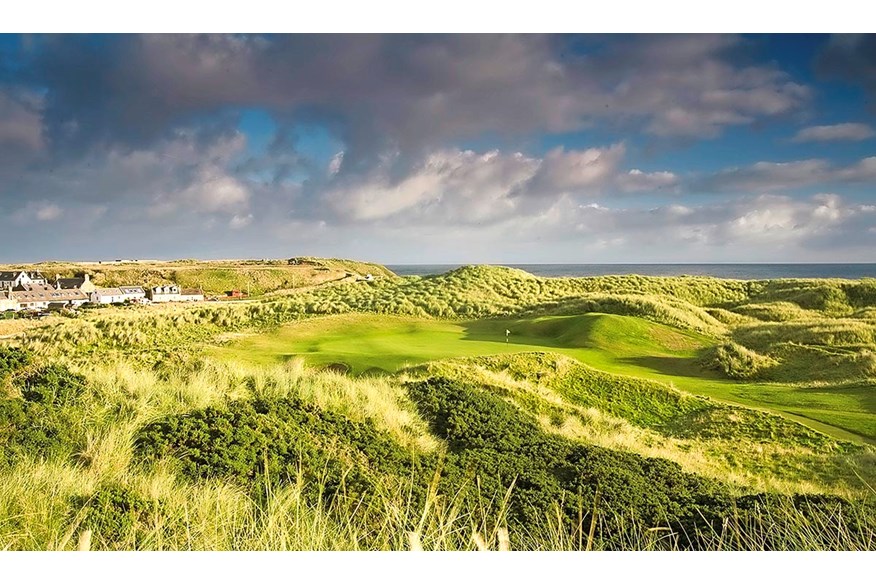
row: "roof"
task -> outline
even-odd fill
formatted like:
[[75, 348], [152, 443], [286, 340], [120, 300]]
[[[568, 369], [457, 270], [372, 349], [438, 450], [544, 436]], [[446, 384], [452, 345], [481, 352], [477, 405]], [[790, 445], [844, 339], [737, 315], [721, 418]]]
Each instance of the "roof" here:
[[97, 288], [94, 292], [100, 295], [111, 296], [120, 296], [125, 295], [120, 288]]
[[137, 294], [135, 293], [145, 294], [144, 288], [139, 286], [118, 286], [122, 293], [127, 294]]
[[16, 279], [19, 275], [23, 273], [27, 274], [29, 278], [36, 279], [45, 279], [41, 272], [37, 271], [16, 270], [14, 271], [0, 271], [0, 280], [12, 280]]
[[12, 292], [12, 297], [20, 302], [63, 302], [75, 300], [87, 300], [87, 296], [82, 291], [74, 289], [57, 289], [49, 285], [25, 285], [16, 287]]
[[56, 285], [60, 286], [63, 289], [79, 288], [83, 284], [85, 283], [86, 279], [85, 277], [75, 277], [73, 278], [58, 278], [56, 281]]
[[203, 291], [199, 289], [182, 289], [180, 292], [181, 295], [203, 295]]

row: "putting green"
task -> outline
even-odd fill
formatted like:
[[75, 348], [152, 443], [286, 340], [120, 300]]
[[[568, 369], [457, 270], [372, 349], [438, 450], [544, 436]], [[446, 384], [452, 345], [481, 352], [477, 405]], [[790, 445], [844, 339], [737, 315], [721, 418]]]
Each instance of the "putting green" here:
[[403, 367], [446, 358], [546, 350], [568, 355], [600, 370], [666, 382], [682, 390], [732, 403], [779, 413], [839, 438], [876, 443], [876, 395], [871, 387], [836, 386], [813, 389], [784, 384], [735, 382], [703, 369], [698, 363], [698, 352], [716, 342], [706, 336], [627, 316], [590, 313], [584, 315], [539, 317], [528, 319], [489, 319], [473, 321], [451, 321], [371, 314], [348, 314], [312, 318], [288, 324], [272, 333], [247, 337], [225, 346], [211, 349], [218, 356], [266, 364], [300, 356], [316, 367], [341, 363], [355, 374], [370, 372], [393, 372]]

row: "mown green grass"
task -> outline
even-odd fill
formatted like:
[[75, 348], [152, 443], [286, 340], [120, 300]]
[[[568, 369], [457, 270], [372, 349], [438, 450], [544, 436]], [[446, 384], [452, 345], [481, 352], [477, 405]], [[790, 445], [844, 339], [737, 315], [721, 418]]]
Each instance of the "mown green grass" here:
[[[356, 374], [367, 372], [393, 372], [407, 366], [452, 357], [500, 354], [547, 349], [570, 356], [603, 371], [661, 381], [688, 392], [783, 414], [842, 439], [876, 443], [876, 408], [874, 388], [866, 385], [805, 388], [789, 384], [733, 381], [704, 368], [699, 358], [701, 351], [715, 342], [705, 335], [677, 329], [634, 317], [593, 313], [581, 315], [451, 321], [385, 315], [351, 314], [314, 318], [286, 325], [271, 333], [254, 335], [214, 350], [218, 355], [258, 363], [269, 363], [300, 356], [313, 365], [345, 364]], [[512, 332], [505, 343], [505, 329]]]
[[[345, 363], [357, 374], [373, 368], [393, 372], [404, 366], [451, 357], [520, 352], [536, 348], [552, 348], [575, 357], [587, 357], [609, 353], [631, 357], [655, 355], [692, 358], [708, 341], [707, 337], [630, 317], [596, 314], [576, 316], [552, 316], [523, 319], [492, 319], [468, 321], [448, 321], [423, 318], [364, 314], [347, 314], [314, 318], [288, 324], [271, 333], [253, 335], [217, 350], [221, 354], [264, 363], [301, 356], [314, 365]], [[506, 340], [505, 330], [511, 331]]]

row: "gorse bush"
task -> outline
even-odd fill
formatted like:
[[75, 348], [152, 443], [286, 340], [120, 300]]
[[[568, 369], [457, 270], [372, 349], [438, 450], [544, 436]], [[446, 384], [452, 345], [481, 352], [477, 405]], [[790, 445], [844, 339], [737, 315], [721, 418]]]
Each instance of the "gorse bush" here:
[[277, 484], [295, 482], [301, 472], [305, 480], [326, 489], [325, 495], [335, 495], [341, 490], [351, 497], [361, 496], [391, 477], [409, 477], [416, 463], [414, 453], [408, 452], [390, 438], [377, 430], [370, 421], [355, 422], [335, 413], [323, 410], [294, 398], [269, 400], [238, 400], [225, 407], [211, 407], [188, 414], [161, 419], [142, 428], [135, 437], [135, 451], [145, 460], [153, 460], [169, 455], [178, 457], [183, 474], [193, 479], [218, 478], [234, 480], [241, 484], [266, 483]]
[[81, 436], [76, 430], [69, 412], [63, 408], [57, 408], [50, 404], [26, 401], [19, 398], [0, 399], [0, 448], [2, 455], [0, 466], [9, 465], [24, 459], [48, 459], [69, 457], [82, 446]]
[[[160, 514], [157, 502], [145, 498], [133, 490], [119, 483], [102, 484], [90, 497], [78, 496], [72, 498], [70, 502], [71, 513], [83, 514], [80, 531], [87, 529], [92, 530], [95, 539], [104, 541], [106, 547], [111, 547], [136, 536], [138, 529], [145, 530], [153, 525]], [[77, 520], [74, 514], [70, 521]]]
[[86, 387], [86, 379], [81, 375], [73, 372], [63, 365], [54, 364], [42, 367], [28, 374], [22, 381], [22, 396], [26, 401], [39, 403], [57, 407], [72, 404], [82, 393]]
[[[82, 436], [75, 428], [74, 402], [86, 387], [84, 377], [71, 371], [63, 365], [53, 364], [28, 372], [20, 381], [22, 398], [14, 397], [0, 398], [0, 445], [3, 451], [3, 463], [8, 464], [25, 458], [48, 459], [59, 457], [68, 457], [75, 453], [82, 444]], [[28, 363], [27, 358], [19, 356], [15, 363]]]
[[32, 360], [30, 352], [25, 349], [17, 347], [9, 347], [0, 345], [0, 382], [11, 374], [24, 368], [30, 364]]
[[[651, 526], [671, 525], [706, 531], [730, 506], [731, 498], [718, 483], [686, 473], [673, 463], [583, 445], [544, 433], [533, 419], [515, 407], [481, 390], [441, 378], [411, 383], [407, 389], [438, 436], [448, 443], [444, 458], [412, 454], [367, 423], [356, 423], [294, 400], [242, 401], [153, 422], [139, 431], [135, 443], [136, 455], [146, 461], [173, 455], [184, 475], [195, 480], [223, 478], [260, 489], [262, 484], [293, 484], [301, 480], [320, 485], [320, 491], [308, 494], [328, 501], [340, 497], [370, 506], [380, 494], [408, 481], [413, 503], [424, 501], [436, 470], [440, 475], [440, 491], [464, 507], [485, 507], [498, 515], [505, 512], [513, 533], [524, 534], [528, 526], [542, 523], [559, 508], [569, 526], [588, 518], [593, 502], [599, 500], [599, 508]], [[514, 485], [505, 511], [498, 495]], [[612, 533], [607, 529], [596, 534], [605, 545], [611, 545]]]
[[739, 511], [734, 508], [734, 498], [717, 482], [684, 472], [675, 463], [581, 444], [544, 433], [535, 421], [508, 403], [483, 391], [446, 379], [434, 378], [410, 384], [408, 388], [437, 433], [447, 441], [449, 451], [442, 469], [443, 486], [459, 489], [463, 496], [475, 501], [485, 493], [501, 493], [514, 483], [506, 511], [512, 533], [525, 531], [528, 526], [544, 523], [546, 517], [560, 510], [567, 529], [586, 529], [593, 521], [598, 547], [610, 549], [622, 545], [617, 531], [593, 515], [593, 511], [649, 528], [665, 528], [684, 535], [683, 547], [698, 548], [730, 516]]

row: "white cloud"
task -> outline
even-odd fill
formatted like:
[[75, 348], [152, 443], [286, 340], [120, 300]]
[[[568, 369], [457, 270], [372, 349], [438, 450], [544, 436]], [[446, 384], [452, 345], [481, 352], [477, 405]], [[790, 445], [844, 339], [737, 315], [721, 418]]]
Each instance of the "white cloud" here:
[[625, 154], [625, 146], [621, 143], [605, 148], [593, 148], [567, 151], [563, 148], [556, 148], [548, 152], [542, 160], [535, 175], [531, 179], [529, 191], [539, 193], [571, 192], [603, 187], [615, 174]]
[[64, 209], [60, 206], [54, 203], [47, 201], [32, 201], [27, 203], [10, 214], [13, 221], [21, 225], [29, 225], [35, 222], [50, 222], [59, 219], [64, 213]]
[[358, 221], [378, 220], [403, 213], [410, 215], [428, 215], [433, 219], [472, 222], [487, 220], [510, 214], [518, 204], [512, 199], [516, 189], [532, 178], [539, 166], [539, 161], [519, 154], [501, 154], [497, 150], [479, 154], [472, 151], [444, 150], [432, 154], [405, 176], [393, 180], [391, 171], [392, 161], [388, 160], [363, 180], [356, 179], [329, 189], [323, 197], [341, 216]]
[[245, 215], [235, 215], [231, 218], [229, 222], [229, 226], [233, 229], [241, 229], [247, 226], [252, 223], [253, 217], [252, 213]]
[[320, 198], [347, 221], [414, 220], [440, 223], [459, 222], [465, 224], [502, 221], [518, 214], [544, 214], [564, 198], [590, 198], [616, 192], [640, 192], [676, 184], [677, 178], [670, 172], [647, 173], [621, 170], [625, 149], [622, 143], [606, 147], [577, 150], [553, 149], [542, 158], [526, 156], [520, 153], [504, 153], [495, 150], [482, 153], [448, 149], [432, 153], [406, 173], [396, 176], [393, 158], [388, 158], [365, 178], [354, 177], [332, 184]]
[[49, 203], [43, 203], [38, 205], [35, 211], [35, 218], [40, 221], [52, 221], [60, 218], [64, 211], [58, 205]]
[[197, 211], [216, 212], [232, 212], [246, 207], [250, 197], [250, 193], [246, 185], [220, 168], [204, 168], [195, 181], [179, 193], [179, 200], [186, 203]]
[[330, 176], [336, 175], [340, 170], [341, 166], [343, 162], [344, 152], [342, 151], [334, 155], [330, 161], [328, 167], [328, 172]]
[[791, 141], [800, 143], [802, 142], [825, 141], [862, 141], [876, 136], [876, 133], [870, 125], [862, 123], [841, 123], [843, 124], [813, 126], [805, 128], [798, 131]]

